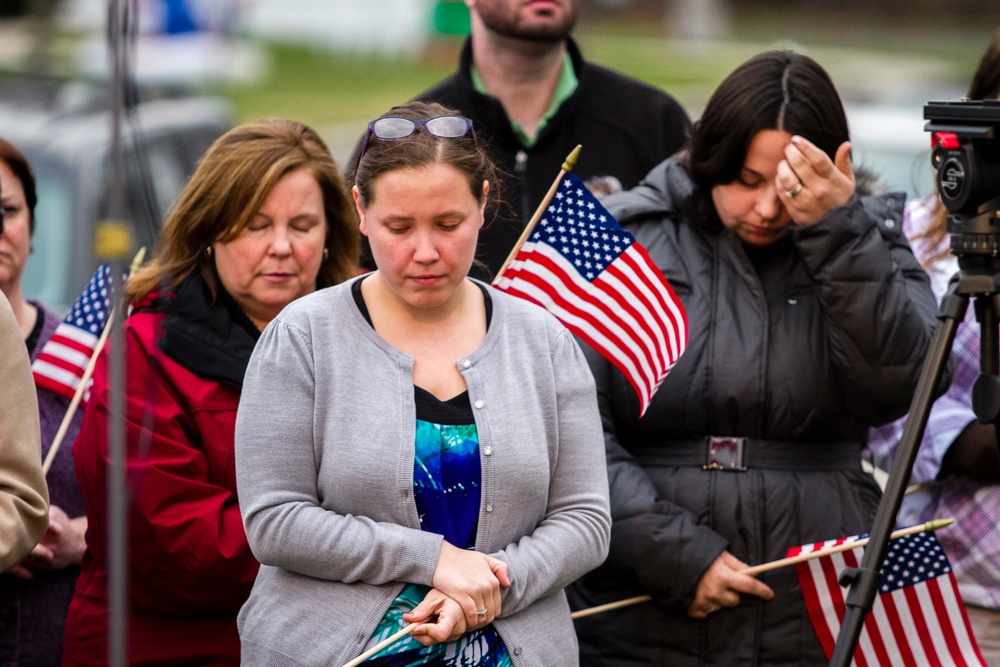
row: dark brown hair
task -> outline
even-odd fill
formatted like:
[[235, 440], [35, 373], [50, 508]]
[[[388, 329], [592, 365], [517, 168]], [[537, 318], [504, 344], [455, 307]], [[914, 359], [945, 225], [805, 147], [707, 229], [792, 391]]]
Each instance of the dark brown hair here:
[[196, 170], [180, 195], [157, 240], [157, 253], [153, 261], [130, 278], [126, 287], [128, 299], [137, 299], [155, 288], [173, 288], [195, 271], [199, 271], [214, 293], [219, 285], [214, 263], [205, 250], [214, 243], [230, 241], [239, 235], [260, 208], [275, 185], [286, 173], [304, 169], [314, 176], [323, 195], [327, 226], [325, 248], [328, 252], [321, 265], [317, 279], [317, 288], [327, 287], [356, 275], [359, 255], [359, 234], [355, 209], [328, 148], [316, 132], [302, 123], [283, 119], [266, 119], [241, 125], [227, 132], [214, 142], [202, 158]]
[[1000, 94], [1000, 28], [993, 33], [993, 34], [980, 60], [969, 87], [967, 97], [974, 100], [997, 99]]
[[828, 74], [813, 60], [807, 56], [789, 50], [775, 50], [756, 55], [735, 69], [719, 86], [711, 97], [701, 117], [694, 125], [689, 145], [688, 163], [695, 183], [706, 193], [715, 185], [730, 183], [738, 177], [753, 137], [761, 130], [780, 130], [804, 137], [816, 145], [833, 159], [839, 146], [849, 139], [848, 124], [841, 100]]
[[[472, 133], [456, 138], [440, 138], [430, 134], [421, 126], [414, 133], [405, 139], [382, 141], [373, 136], [369, 138], [367, 147], [358, 164], [353, 177], [353, 184], [357, 186], [361, 196], [361, 204], [364, 209], [374, 201], [374, 185], [377, 179], [385, 173], [401, 169], [414, 169], [437, 164], [451, 165], [465, 176], [473, 196], [479, 201], [483, 200], [482, 184], [484, 180], [490, 182], [489, 199], [494, 200], [497, 195], [497, 181], [495, 167], [483, 148], [476, 141]], [[380, 118], [393, 116], [416, 120], [425, 120], [444, 115], [461, 115], [456, 111], [435, 103], [412, 102], [394, 107]]]
[[0, 158], [11, 170], [16, 178], [20, 181], [24, 194], [29, 215], [29, 236], [33, 236], [35, 225], [34, 211], [37, 203], [37, 197], [35, 177], [29, 163], [23, 154], [13, 145], [6, 140], [0, 139]]

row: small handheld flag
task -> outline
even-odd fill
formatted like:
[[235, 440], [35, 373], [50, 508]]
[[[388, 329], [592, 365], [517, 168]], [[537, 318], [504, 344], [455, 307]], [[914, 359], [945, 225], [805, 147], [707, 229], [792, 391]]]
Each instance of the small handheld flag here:
[[[879, 595], [866, 619], [852, 664], [870, 666], [985, 665], [972, 633], [956, 580], [946, 556], [933, 532], [919, 532], [891, 540], [881, 572]], [[845, 568], [858, 567], [863, 555], [863, 547], [856, 548], [795, 564], [810, 619], [828, 659], [832, 656], [835, 643], [845, 611], [846, 588], [839, 586], [838, 579]], [[860, 539], [851, 537], [789, 549], [789, 557]]]
[[111, 293], [110, 266], [106, 263], [101, 265], [66, 317], [58, 326], [52, 337], [46, 343], [32, 367], [36, 385], [72, 399], [86, 370], [107, 320]]
[[[89, 396], [90, 381], [99, 355], [111, 330], [116, 310], [109, 306], [110, 300], [109, 265], [103, 263], [65, 320], [57, 328], [53, 338], [66, 326], [64, 333], [67, 338], [78, 336], [77, 343], [84, 343], [74, 351], [60, 340], [50, 348], [51, 339], [43, 348], [36, 365], [48, 351], [50, 358], [35, 371], [36, 384], [53, 388], [56, 392], [70, 397], [71, 401], [42, 465], [43, 475], [48, 473], [65, 437], [76, 410]], [[133, 273], [140, 267], [145, 256], [145, 247], [141, 247], [132, 262], [129, 273]], [[57, 363], [68, 351], [72, 353], [70, 370], [60, 369]], [[91, 347], [90, 338], [96, 328], [101, 333]], [[83, 323], [87, 333], [76, 333], [77, 323]], [[82, 373], [76, 374], [76, 363], [85, 362]], [[84, 354], [88, 359], [76, 355]]]
[[511, 262], [493, 283], [496, 288], [531, 301], [547, 309], [572, 331], [619, 368], [638, 394], [643, 415], [654, 393], [686, 347], [688, 334], [686, 313], [664, 276], [632, 234], [620, 227], [614, 218], [575, 175], [566, 172], [538, 225]]

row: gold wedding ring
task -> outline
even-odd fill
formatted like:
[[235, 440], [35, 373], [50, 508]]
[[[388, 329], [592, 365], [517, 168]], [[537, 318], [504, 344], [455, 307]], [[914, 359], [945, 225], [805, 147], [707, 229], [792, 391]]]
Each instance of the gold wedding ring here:
[[803, 185], [800, 180], [793, 188], [789, 190], [785, 193], [788, 198], [794, 198], [803, 190]]

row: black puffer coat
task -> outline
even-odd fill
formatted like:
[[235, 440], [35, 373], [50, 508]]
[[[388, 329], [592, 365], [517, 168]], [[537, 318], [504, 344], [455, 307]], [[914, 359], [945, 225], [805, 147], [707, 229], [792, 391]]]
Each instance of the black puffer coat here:
[[[760, 576], [777, 594], [771, 602], [744, 595], [740, 605], [698, 621], [685, 616], [703, 572], [725, 548], [750, 565], [782, 558], [789, 547], [869, 531], [880, 497], [877, 485], [861, 468], [860, 450], [868, 428], [906, 413], [934, 332], [936, 307], [928, 280], [900, 233], [903, 195], [855, 198], [808, 227], [793, 227], [787, 237], [767, 248], [748, 248], [712, 214], [681, 164], [671, 159], [655, 168], [640, 187], [608, 198], [608, 207], [647, 249], [686, 306], [690, 343], [640, 421], [638, 400], [623, 375], [595, 353], [591, 355], [605, 427], [613, 517], [612, 545], [607, 563], [572, 586], [571, 602], [577, 609], [649, 593], [656, 601], [577, 620], [582, 665], [813, 665], [827, 662], [807, 616], [793, 568], [771, 571]], [[705, 470], [698, 452], [706, 435], [747, 437], [747, 471]]]

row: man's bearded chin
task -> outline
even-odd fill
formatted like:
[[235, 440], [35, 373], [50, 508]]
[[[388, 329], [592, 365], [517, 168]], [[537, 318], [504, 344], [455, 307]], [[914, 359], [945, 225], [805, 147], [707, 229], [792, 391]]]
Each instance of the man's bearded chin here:
[[573, 11], [567, 12], [559, 22], [537, 25], [521, 25], [516, 18], [497, 15], [481, 9], [480, 17], [487, 28], [496, 33], [509, 38], [541, 43], [555, 43], [564, 41], [570, 34], [577, 21], [577, 13]]

